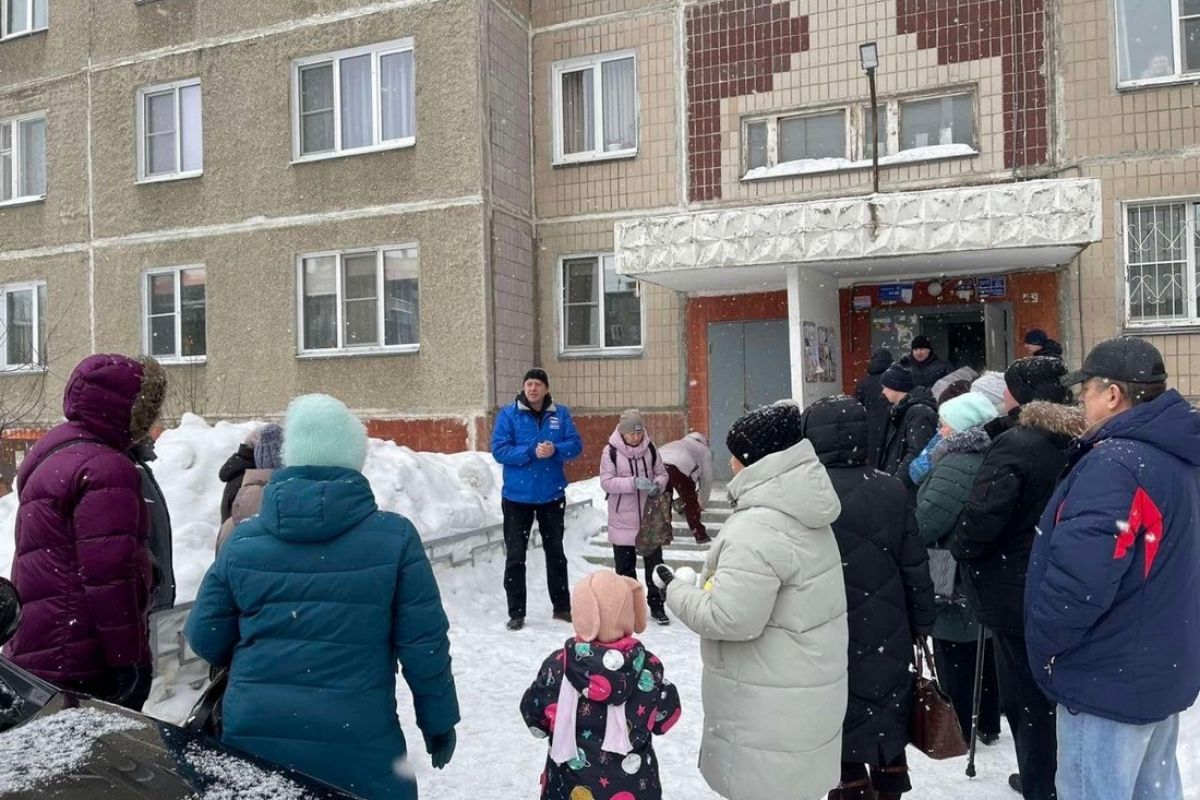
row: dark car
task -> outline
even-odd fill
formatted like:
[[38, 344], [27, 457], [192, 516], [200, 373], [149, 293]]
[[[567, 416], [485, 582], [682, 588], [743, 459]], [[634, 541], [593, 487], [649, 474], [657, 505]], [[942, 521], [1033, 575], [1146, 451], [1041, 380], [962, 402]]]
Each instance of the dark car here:
[[[306, 776], [225, 747], [212, 738], [79, 694], [58, 689], [0, 657], [0, 797], [34, 800], [223, 800], [235, 798], [250, 800], [354, 800], [354, 796]], [[9, 640], [19, 624], [20, 602], [13, 584], [0, 577], [0, 646]]]

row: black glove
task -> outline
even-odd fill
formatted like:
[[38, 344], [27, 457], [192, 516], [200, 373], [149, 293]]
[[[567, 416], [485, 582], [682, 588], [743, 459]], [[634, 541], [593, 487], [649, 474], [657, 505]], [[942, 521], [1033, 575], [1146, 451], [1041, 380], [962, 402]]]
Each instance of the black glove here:
[[653, 581], [661, 589], [666, 590], [670, 583], [675, 577], [674, 573], [666, 564], [660, 564], [655, 567]]
[[114, 691], [112, 696], [108, 698], [101, 698], [130, 709], [140, 712], [149, 694], [152, 682], [152, 669], [150, 664], [114, 668], [112, 672], [114, 684]]
[[452, 727], [449, 731], [439, 734], [425, 736], [426, 748], [427, 752], [431, 757], [432, 766], [437, 769], [443, 769], [450, 761], [454, 753], [456, 745], [456, 732]]

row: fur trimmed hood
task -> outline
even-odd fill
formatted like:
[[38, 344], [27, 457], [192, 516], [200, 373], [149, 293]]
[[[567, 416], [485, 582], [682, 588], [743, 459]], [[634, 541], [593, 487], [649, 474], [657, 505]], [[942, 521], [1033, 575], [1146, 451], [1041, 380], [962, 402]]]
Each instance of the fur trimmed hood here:
[[1082, 435], [1087, 427], [1082, 408], [1043, 401], [1035, 401], [1022, 406], [1019, 417], [1019, 425], [1028, 428], [1039, 428], [1054, 434], [1074, 439]]
[[954, 434], [943, 440], [935, 449], [931, 457], [934, 465], [949, 455], [965, 454], [972, 455], [985, 453], [992, 443], [992, 439], [982, 426], [975, 426]]

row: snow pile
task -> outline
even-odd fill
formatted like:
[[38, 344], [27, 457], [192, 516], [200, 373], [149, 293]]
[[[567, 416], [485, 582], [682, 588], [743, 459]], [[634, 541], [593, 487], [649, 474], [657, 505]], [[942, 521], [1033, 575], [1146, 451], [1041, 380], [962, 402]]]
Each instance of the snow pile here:
[[70, 708], [50, 716], [33, 720], [0, 736], [0, 795], [31, 790], [40, 784], [78, 767], [86, 760], [95, 742], [105, 735], [144, 728], [145, 723], [119, 713], [110, 713], [94, 708]]
[[[852, 160], [842, 157], [827, 157], [786, 161], [773, 166], [761, 166], [748, 170], [740, 180], [750, 181], [817, 174], [828, 172], [870, 168], [873, 163], [871, 159]], [[882, 167], [925, 161], [978, 155], [978, 151], [970, 144], [952, 143], [948, 144], [910, 148], [894, 154], [881, 156], [878, 163]]]
[[[401, 513], [412, 521], [425, 540], [500, 522], [500, 468], [488, 453], [467, 452], [454, 454], [417, 453], [394, 443], [372, 439], [364, 472], [371, 484], [380, 509]], [[261, 423], [226, 423], [211, 425], [198, 416], [186, 414], [177, 428], [165, 431], [156, 443], [157, 460], [151, 467], [167, 498], [172, 520], [178, 603], [192, 600], [213, 555], [213, 548], [220, 521], [220, 504], [224, 485], [218, 478], [219, 468], [236, 451], [248, 432]], [[17, 502], [15, 492], [0, 499], [0, 575], [10, 574], [14, 543], [13, 529]]]
[[295, 782], [279, 774], [272, 773], [247, 761], [228, 755], [206, 750], [192, 742], [185, 751], [185, 760], [189, 766], [206, 779], [204, 793], [194, 795], [195, 800], [313, 800], [314, 794]]

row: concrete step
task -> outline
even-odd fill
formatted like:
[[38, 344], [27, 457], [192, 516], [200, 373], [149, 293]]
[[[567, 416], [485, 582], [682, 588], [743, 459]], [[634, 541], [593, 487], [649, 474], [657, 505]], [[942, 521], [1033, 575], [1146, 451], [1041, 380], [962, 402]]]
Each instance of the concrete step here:
[[[674, 570], [687, 565], [699, 572], [703, 566], [706, 553], [696, 551], [686, 551], [664, 550], [664, 562]], [[611, 548], [589, 548], [583, 557], [588, 563], [598, 566], [610, 568], [614, 568], [614, 561]]]
[[[682, 538], [677, 531], [673, 543], [663, 550], [693, 551], [706, 552], [711, 547], [711, 543], [705, 544], [698, 544], [686, 529]], [[608, 540], [606, 533], [601, 533], [588, 540], [589, 547], [611, 550], [611, 545]]]

